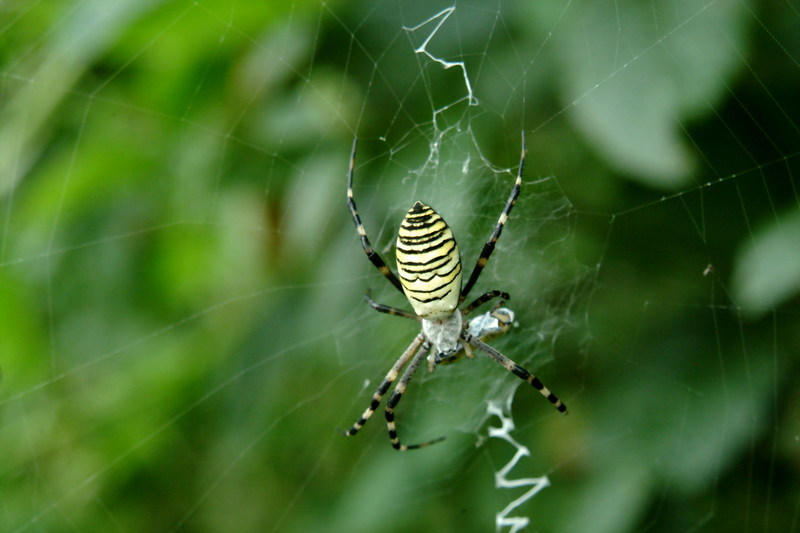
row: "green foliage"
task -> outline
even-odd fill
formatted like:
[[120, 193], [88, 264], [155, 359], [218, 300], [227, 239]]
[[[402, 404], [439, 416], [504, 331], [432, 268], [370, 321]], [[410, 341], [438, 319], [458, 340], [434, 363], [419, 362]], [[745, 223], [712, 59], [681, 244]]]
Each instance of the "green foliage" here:
[[366, 289], [386, 305], [408, 306], [364, 258], [343, 201], [351, 139], [361, 138], [356, 166], [359, 208], [375, 247], [391, 263], [397, 224], [414, 199], [426, 200], [449, 220], [469, 269], [498, 218], [519, 158], [519, 131], [527, 131], [529, 150], [523, 193], [476, 291], [509, 290], [520, 325], [493, 344], [538, 375], [570, 406], [570, 417], [559, 417], [533, 390], [518, 388], [513, 405], [517, 439], [532, 451], [510, 477], [550, 476], [551, 486], [518, 510], [539, 531], [797, 531], [798, 424], [798, 291], [800, 287], [800, 216], [797, 182], [798, 18], [754, 2], [660, 1], [462, 2], [430, 43], [432, 52], [465, 64], [480, 105], [467, 106], [462, 72], [413, 53], [436, 24], [406, 32], [436, 10], [420, 2], [90, 1], [74, 3], [17, 3], [4, 7], [0, 72], [0, 531], [484, 531], [517, 494], [495, 489], [493, 476], [514, 452], [486, 435], [485, 399], [506, 395], [518, 381], [484, 357], [417, 375], [398, 411], [400, 431], [409, 442], [445, 435], [448, 440], [427, 450], [399, 455], [389, 447], [381, 412], [353, 439], [337, 435], [361, 413], [378, 381], [417, 331], [416, 323], [374, 313], [361, 300]]
[[797, 297], [800, 290], [800, 247], [797, 239], [800, 234], [800, 210], [795, 210], [787, 215], [778, 217], [775, 221], [759, 231], [742, 246], [737, 258], [733, 279], [733, 286], [738, 303], [749, 313], [762, 314], [777, 307], [791, 298]]
[[559, 27], [554, 35], [560, 96], [588, 142], [612, 165], [631, 179], [646, 185], [668, 189], [685, 184], [695, 166], [695, 155], [683, 140], [685, 133], [682, 124], [707, 111], [724, 97], [727, 91], [726, 82], [741, 65], [741, 50], [746, 47], [745, 36], [748, 9], [743, 2], [714, 2], [699, 6], [691, 0], [672, 2], [631, 2], [622, 6], [611, 0], [586, 3], [580, 9], [561, 11], [546, 2], [528, 2], [529, 16], [539, 28]]

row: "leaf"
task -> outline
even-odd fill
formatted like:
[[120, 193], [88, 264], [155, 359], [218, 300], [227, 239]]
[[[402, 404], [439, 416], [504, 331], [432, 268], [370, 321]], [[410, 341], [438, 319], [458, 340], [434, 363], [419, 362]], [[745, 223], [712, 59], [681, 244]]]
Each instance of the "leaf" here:
[[734, 300], [746, 311], [755, 314], [761, 314], [781, 304], [800, 291], [800, 208], [783, 216], [770, 225], [758, 231], [751, 240], [741, 247], [736, 259], [732, 280]]
[[570, 9], [559, 23], [555, 38], [561, 73], [559, 78], [567, 111], [586, 138], [611, 164], [646, 185], [670, 188], [685, 182], [695, 163], [683, 130], [685, 120], [710, 112], [727, 93], [727, 82], [741, 65], [747, 16], [746, 6], [739, 2], [698, 3], [691, 0], [677, 0], [673, 2], [582, 2]]

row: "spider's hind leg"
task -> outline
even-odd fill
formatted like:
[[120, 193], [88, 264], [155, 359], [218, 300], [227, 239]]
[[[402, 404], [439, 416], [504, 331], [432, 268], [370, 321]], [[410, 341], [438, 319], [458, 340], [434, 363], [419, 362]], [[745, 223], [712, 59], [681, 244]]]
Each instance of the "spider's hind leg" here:
[[483, 294], [472, 302], [464, 307], [462, 310], [462, 314], [466, 316], [472, 312], [472, 311], [485, 303], [499, 297], [498, 303], [496, 302], [492, 310], [493, 311], [501, 306], [510, 299], [510, 295], [503, 291], [493, 290]]
[[364, 297], [365, 301], [374, 309], [379, 312], [391, 315], [400, 316], [406, 318], [417, 320], [421, 320], [421, 318], [415, 314], [393, 307], [379, 303], [372, 299], [368, 290]]
[[402, 293], [404, 292], [401, 282], [386, 264], [380, 255], [372, 246], [362, 222], [355, 202], [353, 190], [353, 182], [357, 142], [354, 138], [349, 165], [346, 198], [347, 205], [352, 217], [364, 251], [370, 261], [374, 266], [396, 289]]
[[516, 179], [503, 210], [493, 231], [488, 241], [486, 242], [467, 282], [463, 287], [460, 296], [459, 302], [463, 302], [477, 281], [483, 269], [488, 262], [495, 248], [497, 242], [520, 193], [526, 158], [527, 149], [524, 130], [522, 130], [521, 153], [519, 165]]

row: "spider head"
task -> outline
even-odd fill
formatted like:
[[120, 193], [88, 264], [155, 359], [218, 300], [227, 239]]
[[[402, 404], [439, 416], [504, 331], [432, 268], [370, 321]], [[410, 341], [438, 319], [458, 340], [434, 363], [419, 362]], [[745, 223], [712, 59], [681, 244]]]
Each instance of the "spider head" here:
[[460, 312], [455, 312], [445, 318], [433, 320], [427, 319], [422, 319], [422, 330], [427, 340], [431, 342], [432, 346], [432, 353], [452, 354], [459, 350], [459, 340], [463, 326], [462, 315]]

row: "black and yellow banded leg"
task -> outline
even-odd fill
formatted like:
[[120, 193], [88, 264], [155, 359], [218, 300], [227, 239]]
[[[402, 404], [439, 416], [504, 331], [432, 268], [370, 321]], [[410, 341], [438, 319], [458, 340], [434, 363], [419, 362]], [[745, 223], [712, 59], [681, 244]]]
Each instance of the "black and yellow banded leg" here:
[[504, 303], [510, 299], [510, 295], [505, 292], [497, 290], [492, 290], [482, 295], [466, 306], [462, 309], [462, 313], [465, 317], [475, 309], [487, 302], [499, 297], [500, 299], [493, 308], [493, 310], [497, 309]]
[[516, 376], [532, 385], [538, 391], [561, 413], [567, 414], [567, 406], [562, 402], [534, 375], [492, 347], [469, 334], [464, 332], [461, 339], [486, 353], [505, 368]]
[[459, 302], [463, 302], [473, 287], [490, 257], [506, 223], [509, 215], [516, 202], [516, 200], [520, 193], [527, 151], [524, 130], [522, 132], [522, 142], [521, 155], [517, 177], [509, 197], [490, 238], [485, 244], [473, 270], [467, 282], [462, 289]]
[[379, 271], [384, 276], [403, 294], [403, 289], [399, 280], [386, 264], [380, 255], [372, 247], [360, 218], [354, 198], [353, 193], [353, 179], [357, 142], [354, 138], [349, 166], [347, 193], [347, 204], [355, 224], [356, 228], [361, 240], [362, 247], [367, 256], [372, 263]]
[[369, 406], [351, 428], [342, 432], [346, 436], [353, 436], [360, 430], [377, 409], [383, 396], [391, 386], [396, 379], [401, 369], [405, 366], [425, 340], [423, 335], [420, 333], [399, 358], [387, 374], [382, 382], [376, 390]]
[[404, 310], [381, 304], [372, 299], [369, 292], [367, 292], [364, 297], [365, 301], [374, 309], [379, 312], [392, 315], [399, 316], [416, 320], [421, 320], [421, 318], [415, 314]]
[[394, 410], [401, 399], [407, 387], [410, 380], [431, 347], [430, 343], [426, 341], [411, 362], [393, 391], [391, 396], [387, 403], [385, 414], [389, 436], [394, 449], [402, 451], [423, 448], [444, 440], [444, 436], [439, 438], [419, 444], [409, 445], [401, 444], [397, 433], [394, 415]]

